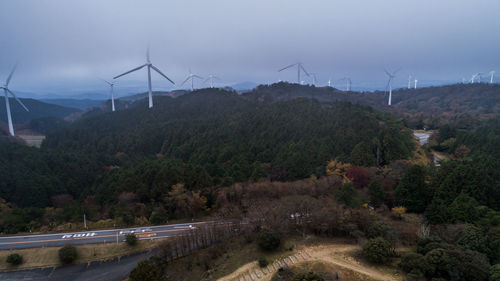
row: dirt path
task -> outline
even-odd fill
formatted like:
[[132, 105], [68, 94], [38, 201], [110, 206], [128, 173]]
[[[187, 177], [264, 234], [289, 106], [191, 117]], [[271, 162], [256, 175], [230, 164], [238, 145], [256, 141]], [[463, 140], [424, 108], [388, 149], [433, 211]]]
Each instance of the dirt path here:
[[[334, 265], [340, 268], [346, 269], [357, 273], [365, 275], [371, 279], [383, 281], [401, 281], [403, 276], [395, 270], [392, 270], [383, 268], [381, 269], [366, 265], [353, 258], [351, 253], [356, 250], [360, 250], [359, 246], [343, 244], [335, 244], [331, 245], [327, 245], [299, 248], [295, 255], [299, 257], [297, 262], [291, 266], [304, 262], [312, 262], [316, 261]], [[256, 262], [252, 262], [244, 265], [232, 273], [217, 280], [220, 281], [246, 281], [270, 281], [275, 271], [269, 273], [264, 270], [260, 270]], [[256, 276], [255, 271], [257, 271], [261, 277]], [[252, 272], [252, 276], [248, 274]]]

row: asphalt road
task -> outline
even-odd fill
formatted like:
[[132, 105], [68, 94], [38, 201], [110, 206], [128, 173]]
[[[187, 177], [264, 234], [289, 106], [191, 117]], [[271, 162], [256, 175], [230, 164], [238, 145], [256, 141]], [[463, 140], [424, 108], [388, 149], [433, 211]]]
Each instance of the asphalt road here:
[[18, 249], [44, 247], [54, 247], [69, 244], [79, 245], [84, 244], [92, 244], [101, 243], [120, 242], [125, 241], [125, 234], [135, 233], [139, 240], [148, 239], [152, 239], [163, 238], [180, 234], [184, 231], [195, 228], [201, 224], [205, 224], [208, 222], [199, 222], [197, 223], [177, 224], [157, 226], [119, 229], [90, 231], [69, 233], [48, 234], [17, 236], [6, 236], [0, 237], [0, 250]]

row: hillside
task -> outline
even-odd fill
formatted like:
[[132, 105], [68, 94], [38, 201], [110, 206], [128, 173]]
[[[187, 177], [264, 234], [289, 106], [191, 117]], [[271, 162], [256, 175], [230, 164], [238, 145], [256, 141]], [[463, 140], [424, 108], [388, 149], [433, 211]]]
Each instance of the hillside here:
[[[27, 112], [15, 99], [11, 98], [9, 99], [13, 121], [14, 124], [22, 124], [26, 123], [31, 120], [44, 117], [54, 117], [62, 119], [67, 116], [71, 114], [79, 111], [79, 109], [67, 107], [62, 106], [43, 102], [33, 99], [20, 99], [26, 106], [30, 110]], [[5, 105], [0, 106], [0, 121], [5, 123], [7, 122], [7, 118]]]
[[94, 107], [99, 107], [103, 102], [103, 100], [81, 99], [76, 99], [68, 98], [66, 99], [61, 98], [57, 99], [42, 99], [40, 100], [46, 103], [58, 105], [65, 107], [74, 108], [81, 110], [85, 110]]

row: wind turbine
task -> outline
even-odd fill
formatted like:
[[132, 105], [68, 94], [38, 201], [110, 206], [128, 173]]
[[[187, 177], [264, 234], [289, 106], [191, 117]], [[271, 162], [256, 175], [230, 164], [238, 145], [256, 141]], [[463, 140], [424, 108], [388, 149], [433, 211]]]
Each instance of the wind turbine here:
[[351, 91], [351, 86], [352, 82], [350, 78], [351, 77], [345, 77], [338, 80], [341, 81], [346, 81], [346, 91]]
[[12, 70], [7, 79], [3, 87], [0, 87], [0, 88], [4, 90], [5, 99], [8, 122], [9, 131], [11, 136], [14, 136], [14, 132], [11, 114], [9, 100], [8, 94], [10, 93], [25, 110], [29, 112], [28, 108], [26, 107], [8, 87], [10, 81], [16, 69], [17, 65], [12, 69]]
[[417, 85], [418, 81], [416, 78], [414, 81], [414, 89], [417, 89]]
[[411, 87], [411, 78], [412, 78], [411, 74], [409, 74], [408, 79], [408, 89], [412, 88]]
[[116, 79], [127, 74], [134, 72], [141, 69], [145, 67], [147, 67], [148, 75], [148, 82], [149, 96], [148, 94], [149, 102], [149, 108], [153, 108], [152, 94], [151, 73], [151, 69], [155, 70], [158, 73], [169, 81], [173, 84], [175, 85], [175, 83], [169, 78], [164, 74], [156, 67], [151, 63], [149, 53], [149, 47], [147, 50], [146, 59], [146, 63], [142, 65], [124, 73], [114, 77], [113, 79]]
[[493, 84], [493, 80], [495, 72], [496, 71], [491, 71], [489, 72], [490, 76], [490, 84]]
[[195, 90], [194, 89], [194, 80], [195, 78], [199, 79], [203, 79], [203, 77], [196, 75], [191, 72], [191, 69], [189, 69], [189, 74], [188, 76], [181, 85], [181, 86], [185, 84], [188, 80], [191, 80], [191, 91]]
[[315, 87], [317, 80], [317, 75], [316, 77], [317, 73], [310, 73], [310, 76], [312, 76], [312, 83]]
[[277, 71], [280, 72], [287, 69], [291, 68], [295, 66], [297, 66], [297, 83], [300, 84], [301, 84], [301, 78], [300, 80], [301, 72], [302, 71], [308, 76], [310, 76], [310, 74], [306, 71], [301, 62], [299, 62], [287, 66]]
[[111, 102], [112, 108], [112, 112], [116, 111], [115, 110], [114, 95], [114, 83], [112, 83], [108, 81], [103, 79], [103, 81], [107, 83], [108, 85], [109, 83], [110, 88]]
[[328, 81], [328, 87], [331, 87], [331, 77]]
[[393, 79], [395, 78], [395, 74], [399, 71], [399, 69], [395, 71], [394, 70], [391, 74], [389, 71], [385, 70], [384, 70], [386, 74], [389, 78], [388, 84], [389, 90], [389, 95], [388, 104], [389, 106], [392, 105], [392, 87]]
[[475, 84], [474, 83], [477, 77], [478, 79], [479, 84], [480, 82], [480, 80], [482, 73], [477, 73], [473, 75], [472, 74], [471, 83], [471, 84]]
[[214, 79], [220, 79], [216, 76], [211, 74], [209, 74], [207, 78], [204, 82], [207, 83], [205, 82], [210, 81], [210, 87], [213, 88], [214, 88]]

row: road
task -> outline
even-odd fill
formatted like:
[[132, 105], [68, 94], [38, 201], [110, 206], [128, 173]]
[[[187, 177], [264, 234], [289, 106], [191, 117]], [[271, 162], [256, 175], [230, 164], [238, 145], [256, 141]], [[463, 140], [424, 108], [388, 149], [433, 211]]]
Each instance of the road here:
[[0, 237], [0, 250], [18, 249], [44, 247], [54, 247], [69, 244], [79, 245], [84, 244], [106, 243], [115, 242], [123, 242], [126, 234], [134, 233], [140, 240], [147, 239], [152, 239], [163, 238], [180, 234], [184, 231], [194, 228], [202, 224], [206, 224], [211, 222], [198, 222], [196, 223], [176, 224], [156, 226], [119, 229], [101, 230], [67, 233], [32, 235], [18, 236], [6, 236]]

